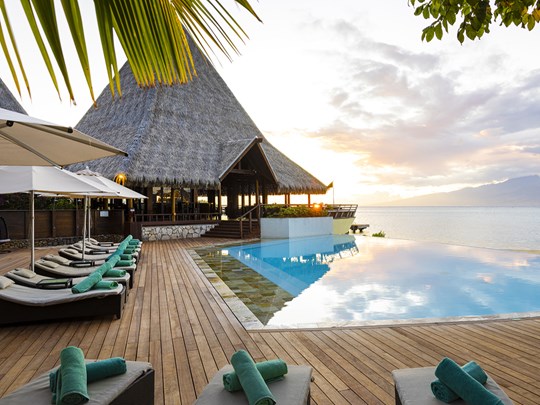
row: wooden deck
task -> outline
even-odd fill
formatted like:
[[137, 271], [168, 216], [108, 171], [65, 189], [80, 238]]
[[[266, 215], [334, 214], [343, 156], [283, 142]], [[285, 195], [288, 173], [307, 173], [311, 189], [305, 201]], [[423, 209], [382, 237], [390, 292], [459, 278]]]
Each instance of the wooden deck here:
[[[193, 262], [186, 250], [191, 247], [219, 241], [208, 239], [193, 240], [145, 243], [135, 283], [121, 320], [106, 318], [48, 323], [0, 328], [0, 398], [36, 376], [58, 364], [60, 350], [69, 344], [81, 347], [88, 358], [106, 358], [112, 356], [122, 356], [130, 360], [151, 361], [156, 371], [155, 404], [191, 404], [215, 372], [224, 365], [237, 349], [247, 349], [256, 361], [279, 357], [292, 364], [309, 364], [314, 367], [315, 382], [311, 385], [314, 404], [394, 404], [391, 373], [392, 369], [435, 365], [445, 355], [461, 363], [474, 359], [485, 368], [517, 404], [540, 404], [540, 319], [475, 323], [266, 332], [247, 332], [237, 320]], [[0, 256], [0, 273], [28, 263], [29, 251], [19, 251]], [[50, 251], [41, 249], [36, 256], [40, 257]]]

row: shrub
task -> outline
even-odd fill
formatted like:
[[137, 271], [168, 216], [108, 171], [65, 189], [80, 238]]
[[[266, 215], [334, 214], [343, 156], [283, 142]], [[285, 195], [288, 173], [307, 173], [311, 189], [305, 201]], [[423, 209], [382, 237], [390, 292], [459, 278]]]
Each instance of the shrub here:
[[321, 208], [317, 208], [304, 206], [288, 207], [282, 206], [277, 207], [272, 207], [266, 210], [266, 217], [273, 218], [288, 218], [311, 217], [324, 217], [328, 215], [326, 210]]
[[385, 232], [381, 230], [381, 231], [372, 234], [372, 237], [380, 237], [384, 238], [386, 236]]

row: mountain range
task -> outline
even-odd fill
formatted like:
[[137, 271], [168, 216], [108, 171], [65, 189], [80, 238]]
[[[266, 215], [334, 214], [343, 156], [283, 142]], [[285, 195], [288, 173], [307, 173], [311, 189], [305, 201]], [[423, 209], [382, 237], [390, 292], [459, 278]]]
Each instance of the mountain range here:
[[499, 183], [483, 185], [482, 186], [465, 188], [451, 192], [437, 193], [414, 197], [381, 204], [385, 206], [540, 206], [540, 176], [536, 175], [531, 175], [507, 180]]

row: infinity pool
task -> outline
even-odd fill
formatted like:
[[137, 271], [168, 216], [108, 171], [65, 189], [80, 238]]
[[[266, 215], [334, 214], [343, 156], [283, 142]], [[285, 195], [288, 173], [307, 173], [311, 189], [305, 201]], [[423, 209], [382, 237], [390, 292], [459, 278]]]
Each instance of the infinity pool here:
[[387, 321], [432, 320], [498, 316], [515, 317], [540, 310], [540, 256], [523, 252], [475, 248], [440, 244], [347, 235], [265, 241], [249, 245], [233, 246], [199, 252], [200, 257], [258, 319], [263, 326], [278, 327], [349, 325]]

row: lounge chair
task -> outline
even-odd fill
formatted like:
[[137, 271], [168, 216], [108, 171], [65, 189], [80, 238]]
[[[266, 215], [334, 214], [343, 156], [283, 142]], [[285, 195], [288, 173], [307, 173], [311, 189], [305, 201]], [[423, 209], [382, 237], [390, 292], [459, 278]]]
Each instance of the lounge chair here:
[[[86, 242], [87, 241], [95, 245], [106, 247], [117, 246], [121, 244], [123, 242], [107, 242], [101, 241], [101, 242], [93, 238], [86, 238]], [[143, 242], [141, 241], [140, 240], [136, 246], [141, 247], [142, 247]]]
[[[152, 405], [154, 402], [154, 385], [155, 373], [150, 363], [130, 361], [126, 361], [127, 372], [124, 374], [108, 378], [88, 384], [88, 392], [90, 399], [86, 404], [91, 405], [130, 405], [134, 404], [141, 405]], [[52, 395], [49, 387], [49, 374], [53, 369], [26, 384], [12, 393], [0, 399], [0, 405], [26, 405], [28, 404], [39, 405], [51, 404]]]
[[[0, 245], [1, 245], [10, 241], [12, 239], [10, 239], [8, 230], [7, 225], [3, 217], [0, 217]], [[0, 253], [6, 253], [10, 251], [4, 250], [3, 249]]]
[[91, 290], [85, 293], [73, 294], [70, 289], [60, 289], [54, 290], [38, 289], [19, 285], [14, 283], [0, 290], [0, 325], [27, 322], [87, 317], [91, 316], [114, 315], [120, 320], [125, 299], [126, 289], [121, 285], [111, 290]]
[[[15, 270], [11, 270], [3, 275], [16, 282], [17, 284], [33, 288], [42, 288], [37, 284], [49, 281], [58, 280], [58, 277], [50, 277], [35, 273], [32, 277], [29, 277], [21, 275]], [[127, 287], [130, 283], [130, 276], [127, 272], [124, 277], [104, 277], [103, 280], [110, 281], [114, 281]], [[75, 278], [67, 277], [60, 277], [65, 279], [68, 278], [70, 279], [73, 285], [75, 285], [83, 280], [86, 277], [79, 277]], [[129, 294], [129, 288], [125, 291]], [[29, 269], [28, 272], [32, 273]]]
[[[277, 404], [298, 405], [306, 405], [310, 404], [310, 384], [312, 380], [312, 368], [309, 366], [299, 366], [289, 365], [288, 372], [282, 380], [270, 383], [268, 386], [272, 393], [275, 399]], [[247, 398], [243, 391], [229, 392], [224, 389], [223, 382], [223, 374], [233, 371], [232, 366], [225, 366], [217, 372], [194, 403], [198, 405], [239, 405], [248, 404]]]
[[[52, 254], [48, 254], [42, 257], [42, 259], [47, 261], [52, 262], [68, 267], [80, 269], [83, 268], [90, 268], [97, 269], [105, 261], [79, 260], [71, 260], [61, 256]], [[131, 265], [127, 266], [123, 266], [116, 262], [114, 269], [126, 270], [131, 270], [135, 271], [137, 267], [135, 263]], [[102, 262], [98, 263], [95, 262]]]
[[[95, 245], [91, 243], [87, 242], [84, 247], [86, 248], [85, 252], [90, 251], [88, 252], [93, 252], [96, 254], [104, 253], [108, 253], [113, 254], [118, 248], [117, 246], [113, 246], [107, 247], [103, 246]], [[83, 246], [81, 241], [68, 246], [82, 252]], [[138, 254], [142, 248], [133, 246], [134, 249]]]
[[[67, 248], [59, 249], [59, 255], [68, 259], [73, 260], [83, 260], [82, 253], [74, 248], [69, 247]], [[103, 262], [109, 259], [113, 254], [104, 254], [90, 253], [90, 251], [85, 251], [85, 260], [96, 262], [96, 264]], [[137, 262], [137, 255], [132, 255], [133, 259]]]
[[[431, 390], [430, 383], [436, 379], [435, 372], [436, 367], [419, 368], [401, 369], [392, 371], [395, 388], [395, 405], [406, 405], [410, 404], [421, 405], [443, 405], [445, 403], [435, 398]], [[500, 398], [503, 404], [508, 405], [514, 404], [510, 399], [491, 377], [489, 377], [484, 387]], [[453, 405], [467, 405], [461, 398], [450, 403]]]
[[[81, 267], [74, 267], [62, 265], [45, 259], [39, 259], [34, 264], [34, 270], [41, 275], [56, 278], [70, 278], [85, 277], [95, 271], [99, 266]], [[128, 273], [129, 277], [128, 282], [129, 288], [133, 288], [136, 266], [132, 265], [127, 267], [116, 267], [113, 269], [124, 270]]]

